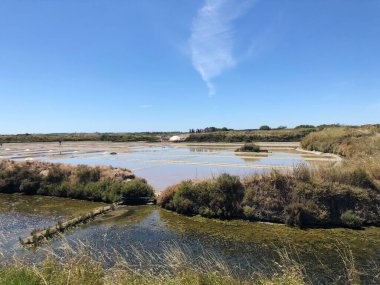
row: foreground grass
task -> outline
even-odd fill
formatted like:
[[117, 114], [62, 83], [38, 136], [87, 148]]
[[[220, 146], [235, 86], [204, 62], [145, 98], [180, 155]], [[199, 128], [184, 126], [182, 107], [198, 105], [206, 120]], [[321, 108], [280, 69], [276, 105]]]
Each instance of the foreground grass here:
[[[122, 257], [115, 251], [113, 258], [114, 264], [110, 267], [106, 267], [103, 262], [106, 257], [101, 253], [91, 253], [83, 245], [78, 248], [70, 248], [66, 247], [64, 255], [56, 255], [52, 250], [47, 249], [45, 260], [35, 263], [15, 259], [10, 262], [0, 264], [0, 284], [13, 285], [61, 285], [65, 284], [78, 285], [91, 285], [95, 284], [104, 285], [144, 284], [148, 285], [155, 284], [161, 285], [172, 284], [211, 284], [237, 284], [241, 285], [250, 284], [266, 285], [273, 284], [305, 285], [321, 282], [311, 279], [304, 267], [297, 259], [297, 253], [284, 249], [279, 249], [277, 261], [269, 261], [265, 272], [252, 266], [243, 276], [238, 274], [222, 260], [208, 252], [204, 252], [201, 256], [194, 257], [178, 245], [173, 245], [166, 247], [162, 255], [156, 256], [135, 250], [134, 257], [138, 259], [137, 265]], [[333, 284], [375, 284], [380, 280], [377, 274], [368, 277], [365, 273], [357, 270], [355, 260], [349, 248], [339, 242], [337, 250], [341, 253], [339, 264], [344, 269], [339, 273], [333, 269], [331, 274], [328, 278]], [[378, 268], [377, 264], [372, 265]]]

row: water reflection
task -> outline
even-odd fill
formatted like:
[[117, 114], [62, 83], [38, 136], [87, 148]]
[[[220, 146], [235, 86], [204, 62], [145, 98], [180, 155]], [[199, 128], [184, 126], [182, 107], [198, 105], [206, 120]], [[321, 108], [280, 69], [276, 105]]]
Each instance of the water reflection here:
[[[125, 206], [81, 227], [66, 233], [63, 240], [54, 239], [49, 246], [59, 253], [62, 245], [67, 242], [75, 247], [79, 242], [89, 247], [95, 254], [101, 253], [107, 265], [112, 265], [115, 260], [115, 252], [138, 266], [149, 266], [139, 264], [134, 255], [136, 250], [148, 256], [163, 256], [171, 246], [179, 246], [193, 256], [195, 260], [206, 252], [211, 253], [224, 261], [231, 267], [243, 274], [247, 274], [248, 270], [252, 270], [252, 264], [258, 270], [270, 270], [272, 261], [277, 258], [277, 249], [285, 247], [295, 249], [300, 259], [310, 272], [314, 272], [316, 280], [327, 280], [329, 272], [326, 268], [334, 269], [335, 274], [344, 267], [335, 265], [340, 263], [336, 249], [336, 241], [341, 241], [350, 246], [361, 269], [368, 265], [370, 260], [380, 261], [380, 229], [373, 227], [360, 231], [345, 229], [319, 229], [301, 230], [280, 225], [242, 221], [228, 221], [212, 220], [199, 217], [187, 217], [153, 206]], [[42, 251], [35, 252], [22, 249], [17, 242], [18, 236], [29, 234], [31, 228], [40, 228], [55, 224], [57, 220], [84, 209], [99, 206], [97, 203], [85, 202], [66, 199], [31, 196], [0, 195], [0, 205], [3, 210], [0, 214], [0, 251], [7, 256], [15, 253], [34, 260], [42, 255]], [[159, 260], [152, 260], [150, 266], [160, 268]]]

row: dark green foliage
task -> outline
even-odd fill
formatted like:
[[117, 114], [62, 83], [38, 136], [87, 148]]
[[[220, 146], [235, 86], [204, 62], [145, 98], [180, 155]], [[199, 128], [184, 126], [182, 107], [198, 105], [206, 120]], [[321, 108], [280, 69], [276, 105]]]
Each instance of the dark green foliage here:
[[174, 210], [180, 213], [190, 215], [199, 214], [208, 217], [215, 217], [224, 219], [240, 217], [242, 213], [240, 205], [244, 195], [243, 191], [244, 189], [238, 177], [226, 174], [222, 174], [214, 180], [206, 181], [199, 183], [193, 183], [190, 181], [185, 181], [178, 185], [174, 191], [168, 190], [171, 193], [163, 193], [163, 198], [160, 199], [160, 203], [163, 207]]
[[295, 129], [306, 128], [317, 128], [313, 125], [303, 124], [304, 125], [299, 125], [295, 127]]
[[110, 187], [110, 196], [111, 194], [110, 200], [115, 201], [120, 201], [137, 198], [144, 197], [154, 197], [154, 191], [152, 187], [145, 182], [145, 180], [140, 179], [136, 179], [127, 182], [123, 182], [113, 183]]
[[308, 207], [300, 203], [291, 203], [286, 207], [285, 212], [286, 216], [285, 217], [285, 223], [290, 226], [296, 226], [302, 228], [313, 225], [317, 224], [316, 223], [315, 213]]
[[36, 181], [32, 181], [27, 179], [25, 179], [21, 181], [19, 189], [21, 193], [29, 195], [33, 195], [36, 194], [40, 186], [40, 183]]
[[341, 220], [343, 225], [350, 228], [358, 229], [362, 227], [364, 220], [364, 219], [360, 217], [351, 210], [348, 210], [341, 215]]
[[54, 166], [50, 168], [48, 174], [46, 178], [47, 181], [53, 183], [58, 183], [63, 181], [68, 175], [68, 173], [61, 168], [57, 166]]
[[73, 133], [51, 134], [28, 134], [6, 135], [0, 135], [0, 143], [10, 143], [19, 142], [23, 143], [28, 142], [55, 142], [58, 144], [63, 143], [63, 145], [65, 141], [104, 141], [127, 142], [145, 141], [150, 142], [159, 142], [162, 135], [169, 135], [173, 133], [151, 132], [144, 132], [140, 133], [103, 133], [105, 134], [97, 133]]
[[10, 162], [6, 162], [0, 165], [0, 193], [20, 193], [30, 195], [38, 194], [40, 195], [64, 197], [85, 200], [109, 202], [117, 202], [128, 198], [149, 197], [154, 197], [155, 195], [153, 190], [144, 179], [133, 179], [129, 181], [114, 181], [109, 178], [101, 178], [100, 168], [94, 167], [90, 167], [85, 165], [81, 165], [74, 167], [70, 171], [70, 167], [57, 165], [50, 165], [48, 172], [45, 176], [38, 174], [39, 170], [32, 164], [25, 163], [21, 164]]
[[257, 145], [253, 143], [246, 143], [245, 145], [237, 149], [236, 152], [260, 152], [260, 147]]
[[[196, 183], [187, 181], [167, 189], [159, 200], [159, 204], [165, 208], [189, 215], [199, 214], [206, 217], [229, 218], [241, 218], [245, 219], [285, 223], [292, 226], [303, 227], [343, 226], [356, 227], [362, 223], [380, 225], [380, 215], [378, 211], [380, 204], [380, 195], [377, 189], [359, 187], [357, 181], [367, 181], [363, 185], [367, 185], [368, 180], [364, 179], [354, 180], [346, 179], [339, 182], [321, 181], [319, 177], [313, 176], [305, 166], [298, 166], [293, 173], [283, 173], [276, 171], [264, 175], [248, 177], [242, 184], [237, 177], [224, 174], [214, 179]], [[355, 210], [355, 214], [347, 212]]]
[[261, 130], [271, 130], [271, 129], [268, 125], [264, 125], [259, 128]]
[[76, 174], [78, 178], [79, 183], [97, 182], [100, 178], [100, 172], [99, 168], [90, 167], [86, 165], [79, 165], [76, 169]]
[[231, 131], [218, 131], [206, 133], [192, 133], [187, 137], [185, 141], [190, 142], [253, 142], [257, 141], [276, 142], [290, 142], [299, 141], [307, 135], [316, 130], [312, 129], [277, 129], [275, 130], [253, 130]]

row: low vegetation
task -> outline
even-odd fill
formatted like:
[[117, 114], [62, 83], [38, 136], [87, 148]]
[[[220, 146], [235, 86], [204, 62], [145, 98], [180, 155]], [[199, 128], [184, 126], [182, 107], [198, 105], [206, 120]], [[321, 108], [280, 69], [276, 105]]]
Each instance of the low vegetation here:
[[171, 135], [171, 133], [151, 132], [144, 132], [142, 133], [74, 133], [40, 134], [28, 134], [6, 135], [0, 135], [0, 143], [16, 143], [39, 142], [53, 142], [76, 141], [102, 141], [125, 142], [135, 142], [139, 141], [154, 142], [161, 142], [161, 136]]
[[[277, 256], [272, 260], [268, 260], [265, 268], [253, 265], [249, 265], [243, 274], [234, 267], [229, 266], [223, 259], [205, 250], [195, 258], [194, 254], [185, 248], [178, 245], [171, 245], [165, 246], [163, 253], [159, 255], [153, 255], [138, 249], [131, 250], [131, 256], [127, 259], [115, 251], [114, 260], [111, 267], [104, 265], [108, 257], [100, 252], [96, 252], [83, 245], [74, 247], [65, 245], [60, 255], [55, 254], [51, 249], [46, 249], [43, 261], [25, 261], [16, 259], [0, 264], [0, 285], [8, 285], [12, 284], [23, 285], [60, 285], [64, 284], [77, 285], [105, 285], [144, 284], [149, 285], [153, 284], [160, 285], [181, 284], [186, 285], [203, 284], [214, 285], [218, 284], [233, 285], [292, 285], [325, 284], [326, 282], [315, 280], [312, 272], [308, 272], [300, 260], [297, 252], [291, 249], [282, 248], [277, 250]], [[356, 261], [349, 247], [341, 244], [336, 250], [341, 258], [337, 263], [338, 270], [334, 268], [325, 268], [329, 284], [378, 284], [380, 275], [376, 274], [368, 276], [357, 268]], [[371, 267], [376, 271], [380, 266], [374, 262]]]
[[164, 208], [188, 215], [200, 215], [205, 217], [227, 219], [245, 219], [255, 221], [264, 221], [284, 223], [292, 226], [305, 227], [323, 227], [338, 226], [358, 228], [364, 225], [380, 225], [380, 214], [378, 210], [380, 206], [380, 193], [378, 188], [370, 178], [359, 169], [341, 174], [333, 175], [328, 171], [316, 171], [310, 170], [303, 166], [298, 166], [293, 173], [284, 173], [276, 171], [266, 174], [247, 177], [241, 181], [239, 177], [225, 174], [213, 179], [202, 181], [185, 181], [169, 188], [159, 197], [159, 204]]
[[118, 202], [129, 198], [144, 197], [154, 197], [154, 192], [144, 179], [138, 179], [127, 169], [108, 167], [92, 167], [84, 165], [75, 166], [60, 164], [37, 162], [25, 162], [19, 163], [12, 161], [6, 160], [0, 162], [0, 193], [20, 193], [28, 195], [42, 195], [63, 197], [86, 200], [109, 202]]
[[258, 130], [252, 130], [230, 131], [220, 131], [210, 132], [192, 133], [186, 138], [185, 142], [228, 142], [226, 143], [235, 142], [255, 142], [259, 141], [272, 142], [294, 142], [299, 141], [310, 133], [316, 130], [313, 128], [308, 128], [286, 129], [282, 128], [276, 129], [269, 129], [266, 128]]
[[236, 152], [260, 152], [261, 150], [259, 146], [253, 143], [247, 143], [245, 144], [241, 147], [237, 149], [236, 148]]
[[344, 155], [346, 158], [340, 166], [328, 166], [312, 169], [302, 165], [296, 166], [292, 172], [283, 172], [275, 171], [265, 174], [251, 176], [241, 180], [237, 177], [225, 174], [213, 179], [202, 181], [186, 181], [168, 188], [160, 197], [159, 202], [164, 208], [188, 215], [201, 215], [207, 217], [226, 219], [232, 218], [285, 223], [292, 226], [305, 227], [331, 227], [340, 226], [354, 228], [359, 228], [365, 225], [375, 225], [380, 226], [380, 145], [379, 126], [364, 126], [359, 128], [347, 127], [327, 127], [308, 135], [302, 142], [302, 146], [310, 150], [316, 150]]

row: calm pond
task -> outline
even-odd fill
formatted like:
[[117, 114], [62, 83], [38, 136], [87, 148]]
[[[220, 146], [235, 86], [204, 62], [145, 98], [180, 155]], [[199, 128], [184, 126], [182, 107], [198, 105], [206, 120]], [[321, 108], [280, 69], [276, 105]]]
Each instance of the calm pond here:
[[[328, 282], [328, 277], [343, 270], [337, 249], [340, 242], [350, 246], [356, 258], [358, 267], [372, 273], [372, 262], [380, 263], [380, 228], [371, 227], [360, 231], [345, 229], [318, 229], [300, 230], [282, 225], [241, 221], [228, 221], [211, 220], [198, 217], [185, 217], [155, 206], [126, 206], [65, 234], [64, 241], [55, 238], [50, 245], [57, 250], [64, 243], [75, 245], [80, 241], [90, 246], [92, 252], [108, 256], [107, 263], [112, 265], [115, 250], [133, 263], [135, 249], [140, 250], [149, 255], [160, 255], [167, 247], [180, 246], [196, 259], [207, 252], [217, 256], [240, 274], [246, 274], [251, 269], [269, 271], [277, 257], [277, 251], [284, 248], [296, 255], [298, 259], [304, 263], [309, 274], [313, 275], [315, 280]], [[4, 259], [15, 253], [33, 259], [38, 258], [38, 252], [22, 249], [18, 244], [18, 237], [28, 235], [33, 228], [41, 228], [102, 205], [101, 203], [96, 203], [58, 198], [1, 194], [0, 199], [0, 248]], [[145, 266], [163, 266], [154, 263]]]
[[235, 150], [240, 146], [235, 144], [195, 144], [189, 145], [185, 144], [109, 143], [90, 142], [84, 143], [66, 142], [60, 146], [52, 143], [36, 144], [7, 144], [0, 149], [0, 158], [11, 158], [15, 160], [35, 160], [76, 164], [101, 165], [111, 165], [115, 167], [123, 167], [129, 169], [138, 176], [145, 178], [157, 190], [163, 190], [167, 187], [183, 180], [190, 179], [205, 178], [218, 175], [225, 172], [235, 175], [244, 176], [274, 169], [285, 169], [301, 163], [307, 164], [326, 163], [334, 162], [335, 158], [328, 155], [307, 154], [295, 151], [296, 146], [293, 142], [288, 145], [281, 143], [277, 146], [270, 144], [264, 148], [269, 149], [269, 153], [236, 153]]
[[[338, 248], [342, 248], [342, 243], [353, 251], [359, 269], [370, 274], [375, 274], [374, 262], [380, 265], [380, 228], [371, 227], [360, 231], [345, 229], [318, 229], [300, 230], [282, 225], [241, 221], [227, 221], [211, 220], [198, 217], [187, 217], [152, 206], [126, 206], [65, 234], [64, 240], [54, 239], [49, 246], [58, 251], [62, 243], [68, 243], [75, 247], [79, 241], [90, 246], [90, 250], [108, 257], [103, 260], [112, 266], [115, 251], [134, 262], [133, 252], [140, 249], [148, 256], [155, 255], [159, 256], [169, 247], [178, 246], [184, 249], [188, 255], [194, 256], [194, 263], [200, 255], [212, 254], [224, 261], [239, 274], [246, 274], [253, 270], [270, 271], [273, 266], [273, 261], [278, 259], [278, 251], [285, 248], [305, 265], [308, 273], [315, 283], [329, 283], [330, 277], [343, 272], [344, 267], [339, 257]], [[109, 165], [129, 168], [139, 176], [147, 179], [149, 183], [159, 190], [185, 179], [209, 177], [224, 172], [243, 176], [262, 171], [268, 171], [273, 168], [287, 168], [299, 163], [313, 164], [335, 162], [332, 157], [320, 155], [304, 154], [288, 148], [276, 149], [266, 154], [243, 154], [234, 152], [235, 146], [189, 146], [146, 144], [142, 145], [101, 143], [65, 143], [62, 147], [52, 144], [15, 144], [7, 146], [0, 151], [0, 157], [21, 160], [29, 159], [78, 164]], [[89, 211], [103, 205], [99, 203], [47, 197], [0, 194], [0, 259], [15, 254], [36, 260], [40, 253], [24, 249], [18, 244], [19, 237], [26, 237], [34, 229], [40, 229]], [[136, 266], [155, 267], [163, 264], [139, 264], [136, 259]], [[110, 155], [114, 151], [118, 155]]]

